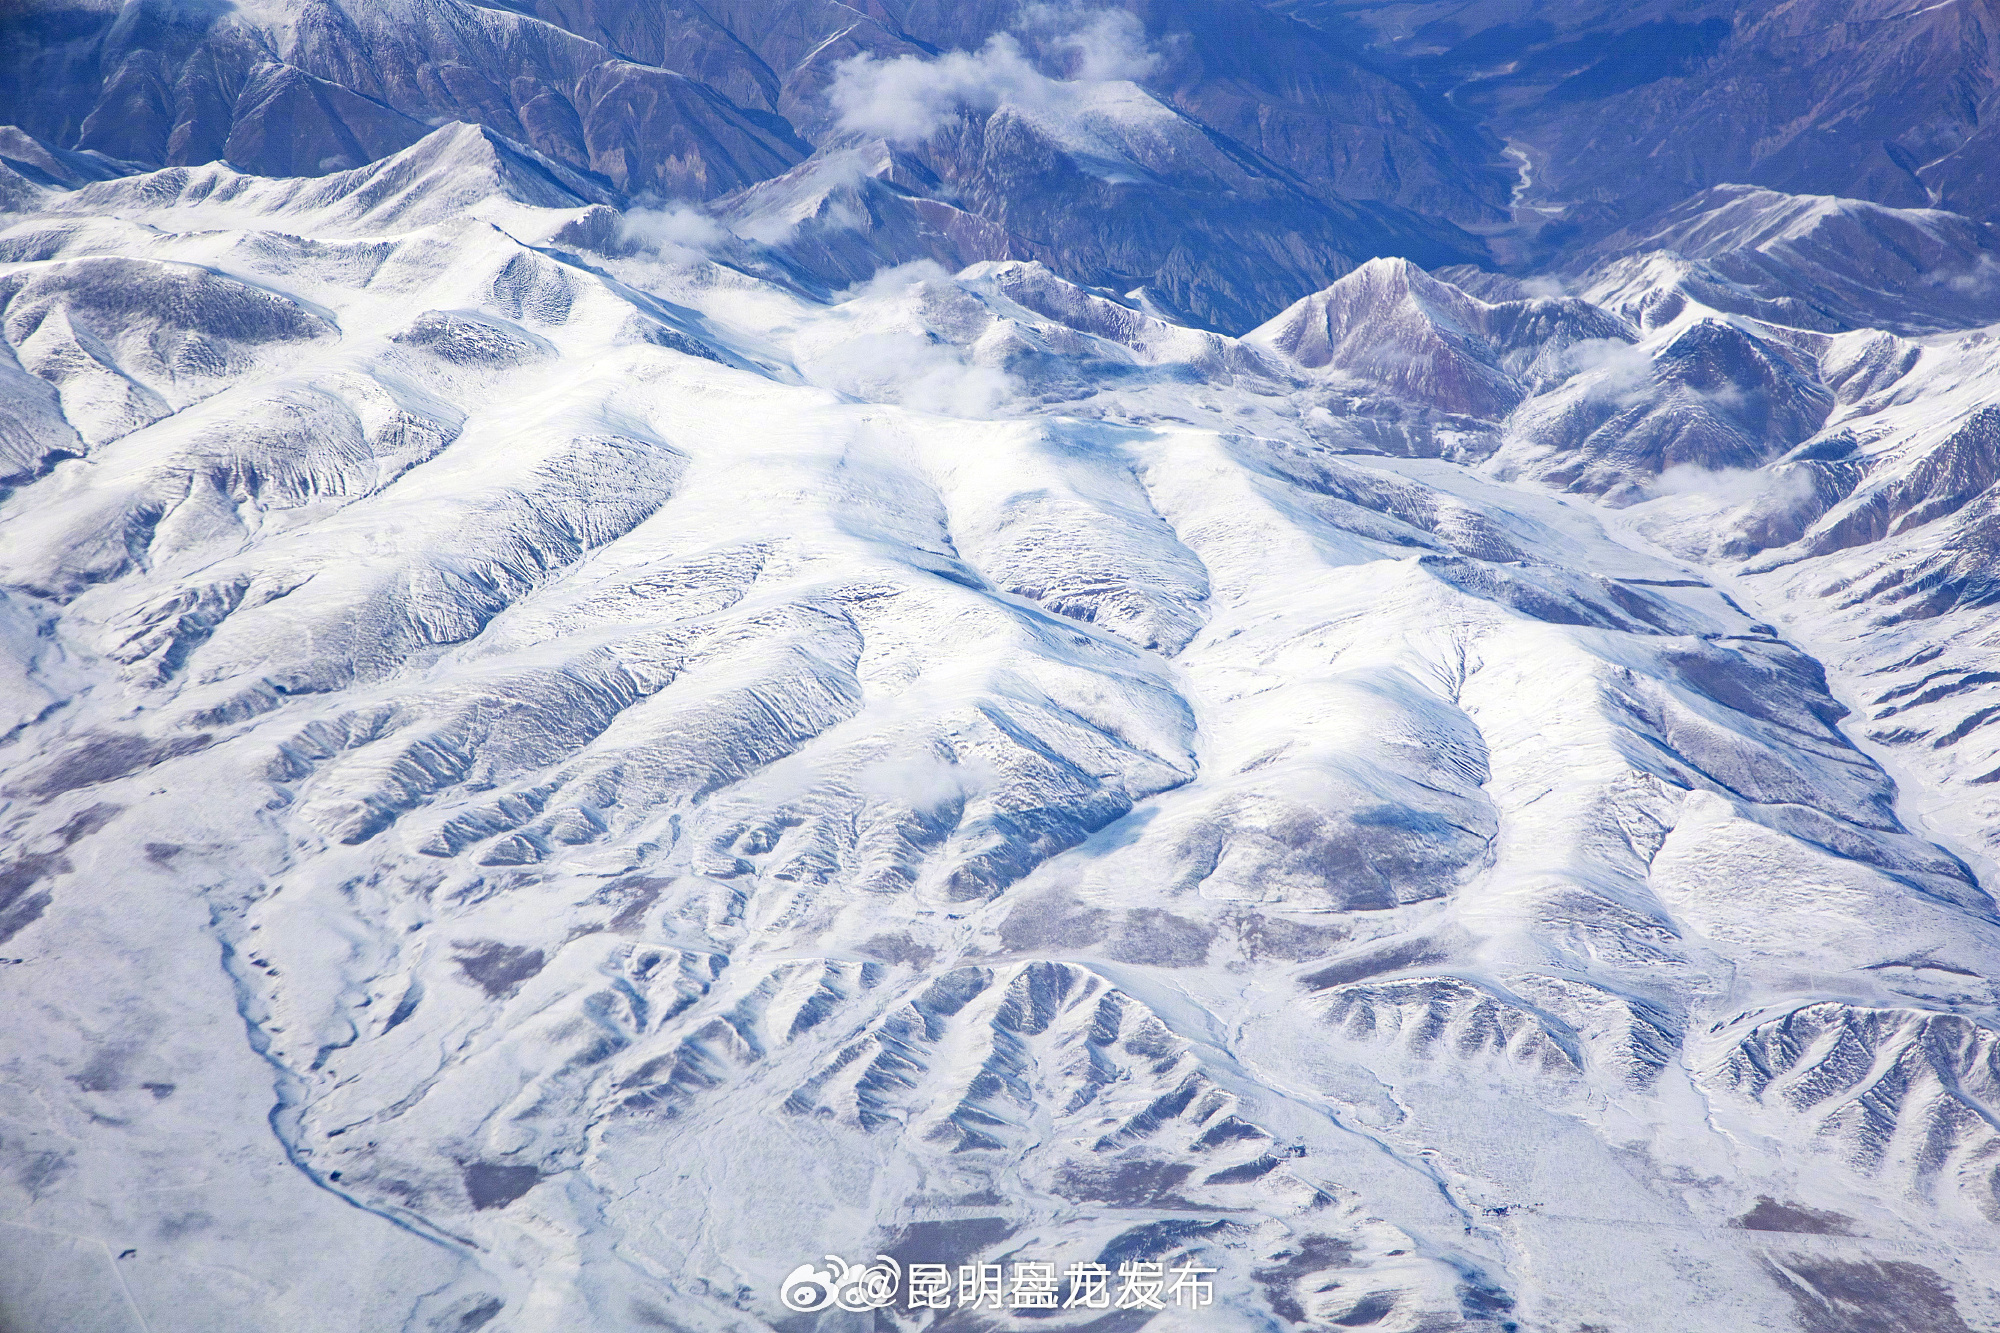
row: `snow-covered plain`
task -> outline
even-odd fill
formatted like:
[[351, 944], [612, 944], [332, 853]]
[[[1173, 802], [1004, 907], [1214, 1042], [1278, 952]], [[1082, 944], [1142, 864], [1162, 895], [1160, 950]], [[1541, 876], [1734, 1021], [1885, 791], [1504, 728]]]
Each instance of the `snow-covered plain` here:
[[[1152, 1330], [1976, 1330], [2000, 1325], [2000, 672], [1999, 329], [1925, 326], [1928, 282], [1976, 307], [1986, 260], [1935, 213], [1735, 191], [1567, 277], [1568, 295], [1378, 259], [1241, 339], [1181, 327], [1028, 262], [894, 267], [826, 300], [790, 280], [776, 239], [817, 217], [624, 218], [580, 179], [487, 131], [451, 125], [372, 167], [301, 181], [184, 167], [55, 189], [20, 180], [0, 234], [0, 837], [0, 1248], [0, 1309], [32, 1331], [1029, 1328], [1024, 1315], [788, 1314], [778, 1284], [821, 1255], [943, 1263], [1198, 1257], [1217, 1271], [1215, 1307], [1157, 1314]], [[1857, 230], [1932, 237], [1929, 268], [1866, 293], [1824, 264]], [[1144, 1318], [1075, 1310], [1039, 1326], [1124, 1329]]]

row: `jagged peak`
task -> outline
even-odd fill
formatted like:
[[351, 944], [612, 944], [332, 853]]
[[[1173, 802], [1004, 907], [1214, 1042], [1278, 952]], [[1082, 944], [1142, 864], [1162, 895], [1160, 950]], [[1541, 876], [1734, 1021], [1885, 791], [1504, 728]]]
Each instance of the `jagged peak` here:
[[1823, 333], [1867, 327], [1917, 334], [1989, 324], [2000, 319], [2000, 230], [1986, 222], [1935, 208], [1901, 208], [1840, 196], [1791, 194], [1754, 186], [1721, 184], [1605, 238], [1580, 257], [1581, 272], [1595, 296], [1629, 305], [1659, 302], [1670, 291], [1725, 312]]
[[167, 168], [83, 187], [49, 204], [53, 212], [84, 213], [196, 206], [223, 207], [251, 215], [314, 215], [322, 224], [357, 231], [405, 231], [460, 218], [480, 204], [494, 200], [535, 208], [568, 209], [613, 201], [617, 196], [577, 173], [485, 127], [453, 121], [403, 150], [368, 165], [320, 177], [273, 178], [250, 175], [224, 163]]
[[1524, 390], [1500, 364], [1486, 324], [1496, 308], [1431, 275], [1406, 259], [1377, 257], [1320, 291], [1304, 298], [1242, 340], [1310, 371], [1331, 368], [1374, 380], [1399, 393], [1431, 399], [1449, 412], [1490, 418], [1503, 415], [1521, 400]]
[[1754, 185], [1722, 184], [1697, 193], [1651, 220], [1612, 234], [1592, 249], [1608, 255], [1660, 249], [1698, 260], [1740, 250], [1755, 250], [1804, 239], [1819, 230], [1844, 221], [1909, 229], [1943, 241], [1993, 235], [1992, 226], [1945, 210], [1894, 207], [1872, 201], [1824, 194], [1793, 194]]
[[1310, 367], [1330, 364], [1334, 346], [1357, 326], [1379, 321], [1402, 309], [1449, 334], [1461, 337], [1474, 332], [1486, 303], [1427, 273], [1407, 258], [1379, 257], [1368, 260], [1324, 289], [1303, 298], [1244, 337], [1244, 341], [1271, 347]]
[[515, 202], [546, 207], [574, 207], [584, 203], [611, 203], [617, 198], [610, 190], [533, 149], [481, 125], [451, 121], [409, 147], [369, 165], [327, 179], [340, 182], [342, 194], [369, 182], [424, 175], [489, 173]]
[[989, 285], [1006, 296], [1049, 318], [1064, 318], [1043, 306], [1052, 304], [1065, 311], [1087, 309], [1111, 314], [1113, 310], [1138, 321], [1183, 329], [1136, 308], [1130, 301], [1118, 298], [1106, 289], [1087, 287], [1065, 278], [1038, 259], [985, 260], [969, 266], [957, 276], [961, 282], [972, 285]]
[[1104, 291], [1072, 283], [1038, 260], [1000, 260], [975, 263], [957, 275], [957, 282], [970, 290], [992, 294], [1042, 320], [1123, 346], [1146, 364], [1193, 363], [1213, 369], [1267, 375], [1274, 369], [1256, 352], [1229, 336], [1192, 328], [1161, 317]]

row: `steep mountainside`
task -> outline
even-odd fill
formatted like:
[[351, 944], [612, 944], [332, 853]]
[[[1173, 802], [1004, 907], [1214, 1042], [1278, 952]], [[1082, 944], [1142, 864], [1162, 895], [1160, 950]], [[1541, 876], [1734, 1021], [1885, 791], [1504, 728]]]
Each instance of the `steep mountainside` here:
[[1503, 221], [1508, 183], [1496, 145], [1434, 98], [1374, 68], [1355, 50], [1308, 25], [1207, 0], [1175, 0], [1135, 14], [1007, 4], [887, 7], [865, 13], [823, 0], [700, 7], [547, 3], [503, 7], [444, 0], [345, 5], [341, 0], [278, 0], [251, 6], [101, 3], [32, 7], [0, 29], [0, 115], [49, 143], [151, 166], [225, 162], [250, 173], [298, 177], [357, 167], [407, 147], [443, 121], [475, 122], [623, 193], [683, 202], [710, 199], [783, 175], [809, 156], [835, 191], [864, 176], [853, 150], [884, 140], [909, 152], [896, 184], [912, 206], [970, 211], [1007, 244], [977, 257], [1032, 254], [1084, 283], [1153, 288], [1156, 300], [1185, 319], [1241, 331], [1376, 253], [1408, 254], [1428, 264], [1480, 258], [1482, 243], [1458, 226]]

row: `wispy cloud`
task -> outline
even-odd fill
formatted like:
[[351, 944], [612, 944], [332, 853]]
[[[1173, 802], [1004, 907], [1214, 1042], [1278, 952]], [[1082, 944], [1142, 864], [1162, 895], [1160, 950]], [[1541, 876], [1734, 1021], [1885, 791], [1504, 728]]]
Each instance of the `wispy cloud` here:
[[969, 360], [963, 349], [912, 327], [894, 327], [896, 308], [910, 302], [921, 308], [932, 295], [950, 295], [953, 278], [933, 261], [920, 261], [879, 272], [843, 295], [846, 302], [856, 307], [856, 325], [848, 335], [800, 355], [799, 369], [814, 382], [869, 401], [897, 403], [916, 410], [963, 418], [986, 418], [1000, 414], [1019, 388], [1004, 371]]
[[1974, 265], [1965, 271], [1944, 278], [1944, 285], [1953, 292], [1968, 296], [1986, 296], [2000, 291], [2000, 265], [1991, 254], [1981, 254]]
[[657, 253], [664, 259], [688, 262], [702, 258], [724, 243], [729, 234], [714, 219], [695, 209], [679, 204], [660, 207], [636, 207], [625, 212], [619, 222], [619, 238], [625, 245]]
[[854, 779], [856, 789], [863, 796], [922, 811], [957, 805], [992, 788], [1002, 775], [977, 755], [966, 755], [950, 760], [934, 752], [883, 760], [859, 770]]
[[1019, 27], [1039, 42], [1045, 58], [1060, 65], [1059, 74], [1063, 80], [1087, 82], [1140, 81], [1160, 65], [1161, 55], [1149, 45], [1140, 21], [1125, 10], [1082, 10], [1073, 6], [1039, 3], [1026, 8]]
[[1756, 506], [1780, 509], [1806, 500], [1815, 492], [1812, 477], [1807, 469], [1788, 465], [1773, 468], [1711, 469], [1695, 464], [1683, 464], [1665, 468], [1648, 488], [1650, 496], [1699, 496], [1728, 507]]
[[1640, 346], [1608, 338], [1579, 341], [1565, 352], [1565, 361], [1569, 375], [1585, 377], [1586, 396], [1593, 401], [1614, 403], [1623, 406], [1637, 400], [1653, 383], [1653, 356]]
[[1016, 32], [995, 33], [978, 51], [952, 51], [930, 60], [908, 54], [884, 61], [864, 54], [841, 64], [828, 93], [841, 129], [902, 144], [922, 142], [962, 112], [988, 113], [1005, 104], [1032, 110], [1059, 110], [1090, 84], [1138, 80], [1156, 67], [1160, 56], [1148, 47], [1140, 23], [1127, 12], [1038, 4], [1025, 10]]

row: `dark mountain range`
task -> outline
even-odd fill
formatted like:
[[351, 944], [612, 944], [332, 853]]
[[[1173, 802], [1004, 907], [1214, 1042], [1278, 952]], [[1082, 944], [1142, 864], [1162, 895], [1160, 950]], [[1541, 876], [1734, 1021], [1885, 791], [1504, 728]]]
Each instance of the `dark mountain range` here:
[[[1006, 253], [1035, 257], [1090, 285], [1150, 289], [1163, 310], [1239, 333], [1374, 254], [1403, 255], [1424, 264], [1513, 262], [1604, 233], [1715, 184], [1747, 183], [1988, 217], [1999, 207], [1979, 127], [1994, 120], [1996, 31], [1991, 3], [1898, 6], [1820, 18], [1801, 5], [1610, 7], [1379, 5], [1162, 0], [1094, 10], [1081, 22], [1011, 1], [957, 5], [779, 0], [760, 4], [390, 3], [284, 0], [249, 6], [145, 0], [139, 3], [24, 4], [0, 32], [0, 115], [49, 145], [154, 167], [224, 161], [256, 174], [316, 175], [364, 164], [405, 147], [445, 120], [482, 124], [628, 196], [700, 202], [772, 179], [855, 138], [832, 94], [850, 60], [893, 82], [940, 53], [966, 52], [936, 115], [897, 141], [923, 169], [895, 182], [903, 192], [979, 217], [1010, 237]], [[1185, 143], [1131, 172], [1105, 172], [1075, 143], [1052, 141], [1015, 107], [995, 121], [995, 89], [1026, 76], [1080, 88], [1130, 79], [1174, 114]]]
[[1294, 0], [1276, 7], [1323, 27], [1369, 41], [1416, 85], [1445, 97], [1490, 132], [1522, 150], [1531, 179], [1523, 202], [1572, 206], [1584, 231], [1631, 220], [1716, 184], [1753, 184], [1789, 193], [1833, 195], [1903, 207], [1940, 207], [1990, 222], [2000, 220], [1995, 126], [2000, 124], [2000, 7], [1988, 0], [1910, 0], [1615, 3], [1475, 0], [1471, 3], [1375, 3], [1356, 0]]

